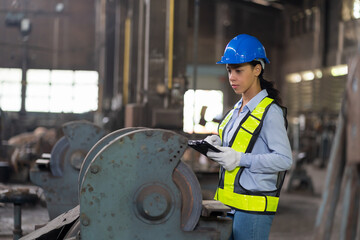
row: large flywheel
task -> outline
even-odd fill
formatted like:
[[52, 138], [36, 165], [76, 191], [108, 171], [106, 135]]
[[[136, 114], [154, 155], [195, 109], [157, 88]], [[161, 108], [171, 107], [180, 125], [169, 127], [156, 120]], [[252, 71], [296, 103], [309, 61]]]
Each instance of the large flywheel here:
[[[80, 187], [79, 196], [80, 207], [75, 208], [61, 215], [31, 236], [43, 236], [48, 240], [53, 233], [60, 234], [65, 224], [67, 229], [64, 240], [83, 238], [87, 240], [100, 239], [166, 239], [180, 240], [195, 239], [199, 240], [218, 239], [228, 239], [231, 233], [232, 224], [230, 219], [214, 217], [211, 213], [215, 208], [216, 213], [222, 210], [228, 211], [228, 208], [222, 209], [210, 203], [203, 203], [199, 182], [190, 167], [180, 160], [187, 147], [187, 138], [172, 131], [157, 129], [141, 128], [143, 129], [127, 129], [119, 130], [106, 136], [96, 143], [86, 157], [81, 167], [79, 182]], [[65, 141], [60, 147], [66, 148], [67, 144]], [[77, 220], [73, 217], [80, 216]], [[29, 235], [29, 240], [34, 239]]]
[[[185, 137], [168, 130], [150, 129], [141, 129], [126, 133], [114, 139], [98, 152], [89, 165], [82, 180], [80, 194], [80, 221], [81, 235], [87, 239], [111, 238], [115, 235], [133, 239], [142, 238], [138, 236], [148, 231], [153, 233], [155, 239], [186, 239], [186, 233], [194, 229], [200, 217], [202, 200], [200, 185], [191, 169], [179, 160], [187, 147], [187, 141]], [[96, 225], [100, 232], [106, 232], [107, 236], [98, 236], [91, 230], [91, 225], [101, 221], [101, 225]], [[141, 234], [136, 230], [142, 229]]]
[[182, 203], [181, 210], [181, 228], [185, 231], [192, 231], [195, 227], [199, 220], [201, 214], [202, 204], [202, 197], [200, 185], [194, 173], [189, 166], [184, 163], [181, 160], [174, 170], [173, 175], [173, 180], [180, 190], [181, 194]]

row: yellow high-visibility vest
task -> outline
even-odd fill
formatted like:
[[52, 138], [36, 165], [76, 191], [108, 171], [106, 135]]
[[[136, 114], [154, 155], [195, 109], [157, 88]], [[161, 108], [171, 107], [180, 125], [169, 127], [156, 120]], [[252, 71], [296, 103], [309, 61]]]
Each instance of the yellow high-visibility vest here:
[[[240, 185], [239, 181], [243, 168], [237, 166], [234, 170], [230, 171], [221, 168], [220, 173], [220, 181], [214, 199], [219, 201], [233, 208], [243, 211], [270, 214], [275, 214], [278, 205], [280, 189], [275, 190], [276, 194], [268, 192], [259, 192], [253, 193], [243, 189]], [[272, 103], [274, 103], [274, 100], [266, 96], [255, 108], [252, 112], [250, 112], [245, 116], [237, 130], [234, 134], [235, 139], [229, 143], [231, 148], [239, 152], [251, 152], [256, 140], [259, 135], [266, 113]], [[234, 112], [233, 108], [225, 117], [219, 126], [218, 131], [221, 140], [223, 140], [223, 131], [226, 125], [229, 122]]]

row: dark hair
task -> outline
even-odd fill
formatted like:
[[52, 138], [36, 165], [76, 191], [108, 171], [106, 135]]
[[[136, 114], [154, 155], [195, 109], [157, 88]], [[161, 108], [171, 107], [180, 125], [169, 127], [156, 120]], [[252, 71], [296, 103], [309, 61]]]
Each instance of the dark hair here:
[[[260, 75], [257, 77], [259, 77], [261, 89], [266, 89], [270, 98], [274, 99], [274, 102], [281, 107], [285, 121], [285, 126], [286, 130], [288, 128], [287, 113], [287, 108], [282, 105], [282, 101], [281, 99], [279, 90], [278, 90], [274, 87], [274, 83], [270, 81], [265, 80], [263, 77], [264, 69], [262, 68]], [[258, 64], [262, 64], [258, 61], [255, 60], [249, 63], [254, 67]]]
[[[260, 83], [261, 89], [266, 89], [270, 98], [273, 98], [276, 103], [281, 106], [282, 101], [280, 96], [280, 92], [274, 87], [274, 83], [270, 81], [268, 81], [263, 78], [264, 71], [263, 67], [259, 76]], [[248, 63], [254, 67], [258, 64], [262, 65], [261, 64], [259, 61], [254, 60], [254, 61]]]

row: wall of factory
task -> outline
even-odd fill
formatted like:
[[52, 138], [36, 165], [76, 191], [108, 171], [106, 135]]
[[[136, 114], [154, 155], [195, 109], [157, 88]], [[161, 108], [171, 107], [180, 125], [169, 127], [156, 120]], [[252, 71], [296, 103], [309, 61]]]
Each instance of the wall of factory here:
[[[98, 63], [96, 50], [96, 13], [94, 0], [65, 1], [23, 0], [18, 1], [2, 0], [0, 6], [0, 68], [14, 68], [27, 70], [32, 69], [69, 70], [97, 70]], [[36, 112], [31, 111], [27, 112], [6, 112], [2, 114], [1, 119], [2, 124], [7, 127], [2, 130], [1, 139], [7, 139], [12, 136], [24, 132], [31, 131], [40, 125], [46, 127], [60, 126], [64, 123], [73, 120], [80, 119], [93, 120], [93, 112], [81, 114], [68, 113]], [[50, 94], [51, 80], [42, 79], [37, 82], [42, 83], [48, 92], [41, 93], [46, 96]], [[30, 93], [23, 89], [19, 89], [18, 96], [26, 97]], [[68, 98], [69, 92], [65, 92], [64, 98]], [[24, 77], [20, 75], [20, 84]], [[9, 87], [9, 83], [0, 85]], [[67, 84], [72, 79], [65, 79]], [[46, 106], [48, 102], [41, 103]]]
[[[96, 65], [96, 61], [94, 53], [95, 43], [95, 15], [94, 0], [89, 1], [87, 0], [71, 1], [67, 0], [62, 2], [54, 1], [33, 0], [13, 1], [1, 1], [0, 10], [0, 31], [1, 35], [0, 46], [0, 67], [15, 68], [21, 68], [25, 46], [27, 49], [28, 68], [94, 70]], [[17, 18], [22, 19], [29, 19], [31, 26], [31, 31], [28, 33], [20, 31], [20, 23], [9, 26], [6, 22], [12, 21]]]
[[[255, 36], [262, 42], [266, 49], [267, 55], [272, 64], [266, 65], [265, 78], [276, 83], [277, 87], [281, 90], [283, 83], [283, 77], [281, 73], [282, 55], [282, 50], [284, 46], [283, 36], [283, 15], [281, 11], [275, 8], [271, 8], [248, 2], [238, 1], [226, 1], [210, 0], [212, 1], [200, 2], [199, 26], [198, 53], [198, 71], [197, 88], [202, 89], [217, 89], [223, 91], [224, 95], [224, 106], [225, 110], [231, 108], [235, 102], [239, 101], [239, 96], [237, 96], [229, 86], [225, 66], [219, 65], [215, 65], [222, 55], [226, 45], [232, 38], [239, 34], [245, 33]], [[189, 88], [193, 87], [193, 52], [195, 51], [193, 42], [194, 30], [194, 0], [189, 0], [189, 9], [187, 47], [188, 45], [187, 54], [187, 74], [189, 81]]]
[[[359, 20], [354, 18], [353, 13], [354, 1], [323, 1], [305, 2], [301, 8], [290, 8], [285, 13], [285, 42], [283, 75], [287, 77], [285, 96], [286, 101], [288, 104], [290, 115], [296, 116], [304, 113], [337, 115], [340, 109], [346, 83], [347, 79], [347, 65], [352, 58], [358, 51], [357, 24]], [[334, 72], [334, 67], [340, 67], [344, 72], [338, 73]], [[297, 74], [297, 80], [292, 77]], [[309, 78], [306, 74], [313, 75]]]

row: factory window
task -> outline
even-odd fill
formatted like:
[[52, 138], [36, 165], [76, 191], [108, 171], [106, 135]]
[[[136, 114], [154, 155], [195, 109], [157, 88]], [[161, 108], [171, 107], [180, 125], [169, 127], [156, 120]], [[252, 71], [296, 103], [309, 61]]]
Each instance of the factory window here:
[[61, 70], [45, 70], [30, 69], [27, 73], [26, 111], [47, 112], [69, 112], [80, 113], [97, 110], [98, 92], [98, 73], [94, 71], [83, 71]]
[[0, 68], [0, 106], [2, 110], [7, 111], [19, 111], [21, 106], [21, 81], [22, 73], [21, 69], [11, 68], [13, 69], [7, 68]]
[[353, 7], [353, 16], [355, 19], [359, 19], [360, 17], [360, 0], [354, 0]]
[[222, 91], [214, 90], [196, 90], [194, 95], [194, 90], [187, 90], [184, 96], [184, 126], [183, 128], [184, 132], [193, 133], [217, 133], [218, 121], [222, 118], [223, 110], [223, 95]]

